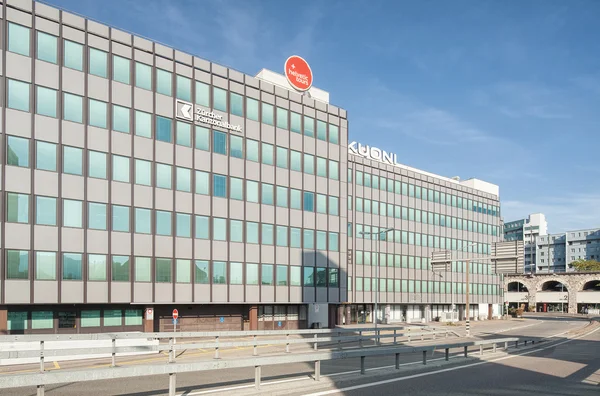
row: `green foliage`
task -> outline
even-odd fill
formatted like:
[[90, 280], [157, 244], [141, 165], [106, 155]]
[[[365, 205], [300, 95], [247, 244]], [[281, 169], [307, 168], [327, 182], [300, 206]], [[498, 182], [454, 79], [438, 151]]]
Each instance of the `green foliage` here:
[[579, 272], [600, 272], [600, 262], [593, 260], [592, 260], [579, 259], [573, 262], [572, 261], [572, 265], [575, 270]]

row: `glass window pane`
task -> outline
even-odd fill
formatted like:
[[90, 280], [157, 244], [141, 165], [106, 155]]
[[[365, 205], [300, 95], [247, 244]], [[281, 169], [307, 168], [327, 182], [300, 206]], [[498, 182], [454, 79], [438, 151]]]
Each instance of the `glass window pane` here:
[[276, 161], [277, 167], [283, 168], [287, 168], [288, 166], [288, 150], [285, 148], [281, 147], [277, 147], [276, 150]]
[[124, 183], [129, 183], [130, 178], [129, 177], [129, 168], [130, 158], [116, 155], [113, 155], [113, 175], [112, 179], [115, 181], [126, 182]]
[[238, 136], [230, 135], [230, 155], [233, 157], [239, 158], [243, 158], [243, 140], [242, 138]]
[[243, 117], [243, 98], [241, 95], [231, 92], [230, 95], [230, 102], [231, 114]]
[[36, 113], [38, 114], [55, 118], [57, 117], [57, 91], [55, 90], [39, 86], [36, 86]]
[[140, 309], [129, 309], [125, 310], [125, 325], [136, 325], [141, 326], [143, 323], [143, 311]]
[[213, 87], [213, 108], [220, 111], [227, 112], [227, 92], [221, 88]]
[[122, 311], [119, 309], [115, 310], [111, 309], [104, 309], [103, 315], [104, 321], [104, 326], [121, 326], [122, 324]]
[[285, 187], [277, 186], [276, 191], [276, 202], [277, 206], [282, 207], [288, 207], [288, 189]]
[[243, 284], [243, 263], [235, 262], [231, 262], [230, 265], [230, 284]]
[[7, 279], [28, 279], [29, 259], [29, 252], [27, 251], [7, 250]]
[[151, 137], [152, 119], [151, 114], [136, 110], [135, 113], [135, 135], [149, 138]]
[[272, 205], [274, 204], [273, 196], [274, 190], [273, 185], [265, 183], [262, 183], [261, 188], [261, 201], [263, 204]]
[[200, 171], [196, 171], [196, 193], [198, 194], [209, 195], [210, 188], [209, 177], [209, 173]]
[[172, 184], [171, 180], [172, 178], [172, 166], [166, 164], [156, 163], [156, 186], [159, 188], [172, 189]]
[[63, 98], [63, 104], [64, 108], [63, 115], [64, 120], [80, 123], [82, 123], [83, 116], [82, 105], [82, 97], [76, 95], [70, 94], [65, 92]]
[[284, 129], [288, 129], [288, 110], [281, 108], [277, 107], [276, 111], [277, 123], [277, 127]]
[[135, 161], [135, 183], [137, 184], [151, 186], [151, 162], [143, 160], [137, 159]]
[[209, 282], [209, 261], [197, 260], [195, 262], [195, 283], [204, 284], [208, 284]]
[[314, 156], [309, 154], [304, 153], [304, 172], [310, 174], [314, 174]]
[[307, 136], [314, 137], [314, 124], [315, 120], [313, 118], [306, 116], [304, 116], [304, 134]]
[[183, 100], [187, 101], [191, 101], [191, 80], [185, 76], [176, 75], [176, 97]]
[[92, 254], [88, 254], [88, 280], [93, 281], [106, 281], [106, 277], [107, 261], [106, 255]]
[[161, 69], [156, 69], [156, 92], [165, 95], [170, 96], [172, 95], [172, 91], [171, 87], [172, 83], [172, 73]]
[[191, 147], [191, 125], [177, 120], [176, 125], [176, 144], [188, 147]]
[[226, 241], [227, 239], [227, 223], [226, 219], [218, 218], [213, 218], [213, 239], [215, 240]]
[[301, 210], [302, 208], [302, 192], [298, 190], [292, 189], [290, 189], [290, 208], [294, 209], [298, 209]]
[[209, 239], [210, 237], [210, 232], [209, 221], [208, 217], [202, 216], [195, 216], [195, 238], [202, 239]]
[[113, 80], [126, 84], [130, 84], [130, 60], [113, 54]]
[[246, 143], [246, 159], [250, 160], [251, 161], [258, 162], [259, 160], [259, 151], [258, 146], [259, 148], [258, 142], [253, 140], [247, 140]]
[[333, 160], [329, 160], [329, 178], [333, 179], [334, 180], [339, 180], [339, 164], [338, 162]]
[[317, 139], [325, 141], [327, 140], [327, 124], [321, 120], [317, 120]]
[[327, 161], [325, 158], [317, 157], [316, 162], [316, 168], [317, 176], [326, 177], [327, 177]]
[[313, 267], [303, 267], [303, 285], [306, 286], [315, 286], [315, 277], [314, 279], [315, 273], [315, 268]]
[[40, 141], [36, 141], [36, 169], [46, 170], [51, 171], [56, 171], [56, 144]]
[[277, 226], [276, 229], [276, 242], [277, 246], [281, 246], [285, 247], [288, 246], [288, 227], [286, 226]]
[[159, 116], [156, 116], [156, 139], [160, 141], [171, 143], [172, 141], [172, 121], [171, 119]]
[[75, 200], [63, 199], [63, 227], [69, 227], [82, 228], [83, 202]]
[[273, 165], [274, 161], [273, 156], [273, 145], [265, 143], [260, 144], [262, 148], [261, 152], [262, 156], [262, 163], [265, 164], [269, 165]]
[[246, 97], [247, 114], [247, 118], [251, 120], [258, 121], [259, 109], [258, 110], [259, 105], [257, 100], [250, 98]]
[[301, 115], [293, 112], [290, 112], [290, 130], [293, 132], [300, 133], [302, 132], [301, 125]]
[[261, 227], [261, 244], [266, 245], [273, 245], [273, 236], [274, 228], [272, 224], [262, 224]]
[[257, 264], [250, 263], [246, 264], [246, 284], [251, 285], [258, 285], [258, 264]]
[[78, 253], [64, 253], [63, 255], [62, 270], [63, 268], [62, 279], [65, 280], [82, 280], [82, 254]]
[[308, 192], [304, 192], [303, 195], [303, 207], [305, 211], [315, 212], [314, 203], [314, 193]]
[[230, 180], [230, 198], [233, 199], [239, 200], [243, 200], [244, 198], [243, 180], [231, 177]]
[[306, 249], [314, 249], [314, 230], [309, 230], [305, 229], [304, 231], [303, 229], [303, 247]]
[[68, 174], [81, 175], [83, 174], [82, 164], [82, 160], [83, 150], [79, 148], [73, 147], [63, 146], [63, 172]]
[[107, 64], [108, 54], [105, 52], [94, 48], [90, 48], [89, 57], [89, 73], [100, 77], [107, 78]]
[[171, 236], [171, 223], [172, 225], [171, 216], [171, 212], [161, 211], [156, 211], [156, 234], [159, 235]]
[[227, 273], [226, 268], [227, 270], [226, 262], [214, 261], [212, 267], [212, 272], [213, 284], [226, 284], [227, 282]]
[[258, 223], [250, 222], [246, 222], [246, 243], [249, 243], [258, 244], [259, 229]]
[[129, 232], [129, 207], [124, 206], [112, 205], [112, 230], [120, 232]]
[[8, 79], [8, 107], [14, 109], [29, 112], [30, 108], [29, 98], [30, 92], [29, 93], [30, 84], [12, 79]]
[[170, 283], [172, 280], [172, 266], [171, 259], [157, 258], [155, 260], [156, 278], [156, 282], [165, 283]]
[[116, 131], [125, 133], [129, 133], [130, 129], [130, 109], [122, 106], [113, 105], [113, 122], [112, 129]]
[[91, 99], [89, 99], [89, 112], [88, 119], [89, 125], [94, 126], [101, 128], [107, 128], [107, 103]]
[[48, 197], [36, 196], [36, 224], [41, 225], [49, 225], [56, 226], [56, 198]]
[[335, 251], [335, 252], [339, 251], [339, 234], [334, 232], [329, 232], [328, 236], [329, 240], [329, 250], [331, 251]]
[[262, 103], [262, 122], [269, 125], [273, 125], [275, 123], [273, 122], [274, 110], [273, 105], [265, 103]]
[[273, 285], [273, 265], [269, 264], [262, 264], [261, 269], [261, 284], [264, 285]]
[[191, 215], [182, 213], [176, 213], [176, 236], [181, 237], [187, 237], [187, 238], [191, 237]]
[[176, 259], [176, 283], [191, 283], [191, 264], [190, 260], [180, 259]]
[[88, 205], [88, 228], [102, 230], [106, 230], [106, 204], [89, 202]]
[[189, 192], [191, 191], [191, 170], [186, 168], [176, 167], [176, 189], [180, 191]]
[[130, 260], [129, 256], [112, 256], [112, 260], [111, 275], [112, 281], [121, 281], [128, 282], [130, 279]]
[[217, 131], [213, 131], [213, 152], [220, 154], [227, 155], [227, 134]]
[[135, 65], [135, 77], [136, 75], [135, 84], [136, 86], [147, 90], [152, 90], [152, 78], [151, 73], [152, 69], [151, 66], [142, 63], [136, 62]]
[[8, 21], [8, 51], [14, 52], [26, 56], [30, 56], [30, 29], [24, 26], [18, 25]]
[[208, 129], [200, 126], [195, 126], [195, 148], [206, 151], [210, 151], [210, 134]]
[[102, 152], [89, 151], [89, 163], [88, 176], [96, 178], [106, 179], [106, 160], [107, 154]]
[[56, 280], [56, 252], [36, 252], [36, 280]]
[[7, 222], [25, 223], [29, 223], [29, 195], [24, 194], [20, 194], [8, 192], [7, 195]]
[[339, 142], [339, 130], [338, 126], [330, 124], [329, 125], [329, 142], [336, 144], [340, 143]]
[[213, 175], [213, 196], [227, 198], [227, 177], [222, 175], [215, 175], [217, 174]]
[[138, 233], [151, 234], [151, 209], [135, 208], [135, 232]]
[[135, 282], [151, 282], [151, 258], [147, 257], [135, 257]]
[[195, 101], [196, 103], [206, 107], [210, 107], [210, 102], [209, 87], [207, 84], [196, 81], [196, 90], [195, 94], [196, 96]]
[[290, 286], [301, 286], [301, 268], [303, 267], [295, 266], [291, 266], [293, 267], [289, 267], [290, 277]]
[[66, 67], [78, 70], [83, 72], [83, 47], [81, 44], [65, 40], [64, 39], [64, 60], [63, 65]]
[[230, 241], [233, 242], [243, 242], [243, 221], [237, 220], [230, 220]]

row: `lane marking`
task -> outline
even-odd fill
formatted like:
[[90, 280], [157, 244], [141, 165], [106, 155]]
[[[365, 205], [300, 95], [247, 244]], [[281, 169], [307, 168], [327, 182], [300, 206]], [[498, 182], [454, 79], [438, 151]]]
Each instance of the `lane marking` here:
[[396, 378], [353, 386], [345, 388], [326, 391], [309, 394], [304, 396], [322, 396], [346, 392], [366, 388], [372, 388], [372, 387], [401, 381], [428, 376], [441, 373], [454, 371], [486, 364], [510, 359], [556, 347], [590, 335], [600, 330], [600, 328], [596, 329], [583, 335], [554, 344], [541, 348], [528, 351], [521, 353], [485, 361], [450, 368], [442, 369], [430, 372], [416, 374], [404, 377]]
[[55, 368], [58, 369], [60, 369], [60, 366], [58, 362], [56, 361], [53, 362]]

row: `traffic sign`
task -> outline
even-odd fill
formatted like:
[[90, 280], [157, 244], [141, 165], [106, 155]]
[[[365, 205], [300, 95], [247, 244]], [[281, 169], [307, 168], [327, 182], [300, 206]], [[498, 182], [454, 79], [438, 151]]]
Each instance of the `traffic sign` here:
[[178, 311], [177, 309], [173, 309], [172, 314], [173, 319], [177, 319], [178, 317]]

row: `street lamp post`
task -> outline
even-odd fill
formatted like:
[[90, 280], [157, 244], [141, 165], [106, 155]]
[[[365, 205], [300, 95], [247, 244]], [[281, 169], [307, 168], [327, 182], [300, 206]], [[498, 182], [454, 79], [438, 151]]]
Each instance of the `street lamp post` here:
[[[367, 235], [372, 235], [377, 234], [378, 238], [376, 248], [377, 260], [376, 271], [375, 300], [374, 305], [375, 317], [374, 324], [375, 334], [377, 337], [378, 304], [379, 284], [379, 280], [380, 252], [380, 247], [381, 235], [385, 235], [389, 232], [394, 230], [393, 228], [389, 228], [378, 232], [360, 232], [360, 234], [364, 236]], [[379, 338], [376, 338], [376, 344], [379, 345]]]

